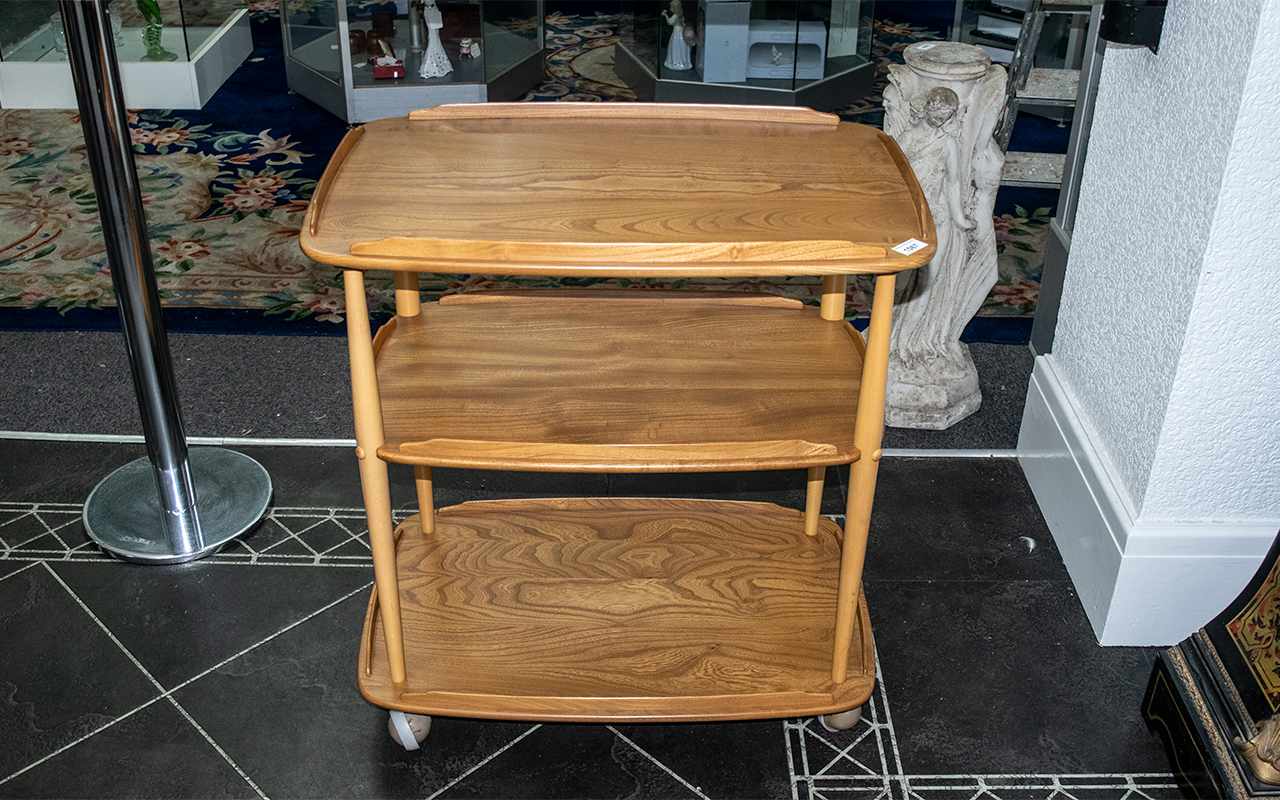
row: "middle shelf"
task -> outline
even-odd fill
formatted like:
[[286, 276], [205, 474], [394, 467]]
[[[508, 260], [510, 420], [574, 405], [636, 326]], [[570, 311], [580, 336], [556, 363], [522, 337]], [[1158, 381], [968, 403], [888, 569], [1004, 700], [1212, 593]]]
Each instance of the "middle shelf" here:
[[428, 466], [539, 471], [677, 472], [809, 468], [851, 463], [860, 457], [852, 438], [864, 349], [862, 337], [847, 322], [823, 320], [818, 309], [785, 299], [747, 294], [639, 290], [613, 293], [586, 289], [561, 292], [457, 295], [423, 307], [420, 316], [394, 318], [379, 333], [375, 346], [385, 440], [377, 455], [387, 461]]

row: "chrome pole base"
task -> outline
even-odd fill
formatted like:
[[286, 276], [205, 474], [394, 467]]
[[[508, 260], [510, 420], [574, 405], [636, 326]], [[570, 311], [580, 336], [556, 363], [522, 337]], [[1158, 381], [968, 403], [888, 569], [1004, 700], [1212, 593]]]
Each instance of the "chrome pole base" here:
[[90, 538], [112, 555], [130, 562], [152, 564], [176, 564], [199, 559], [215, 553], [233, 539], [247, 532], [263, 515], [271, 498], [272, 484], [267, 471], [253, 459], [238, 452], [212, 447], [190, 449], [189, 464], [196, 497], [196, 507], [203, 545], [192, 553], [174, 553], [166, 537], [155, 473], [149, 458], [138, 459], [114, 471], [94, 488], [84, 505], [83, 522]]

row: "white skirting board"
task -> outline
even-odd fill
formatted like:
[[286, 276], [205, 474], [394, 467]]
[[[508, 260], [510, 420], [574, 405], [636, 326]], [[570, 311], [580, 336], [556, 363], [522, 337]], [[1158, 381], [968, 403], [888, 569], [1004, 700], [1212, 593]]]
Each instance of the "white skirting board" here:
[[1110, 470], [1078, 416], [1073, 399], [1059, 379], [1050, 355], [1037, 357], [1029, 388], [1018, 444], [1018, 458], [1100, 643], [1117, 646], [1169, 646], [1182, 640], [1220, 613], [1245, 588], [1280, 529], [1280, 519], [1235, 521], [1223, 520], [1168, 521], [1137, 518], [1127, 509]]

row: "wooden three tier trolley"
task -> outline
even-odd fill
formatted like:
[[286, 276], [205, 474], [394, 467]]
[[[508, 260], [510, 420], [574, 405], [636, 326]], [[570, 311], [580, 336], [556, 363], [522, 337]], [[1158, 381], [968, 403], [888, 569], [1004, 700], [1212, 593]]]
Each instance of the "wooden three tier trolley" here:
[[[875, 657], [860, 582], [880, 448], [895, 273], [927, 262], [934, 250], [933, 223], [921, 191], [897, 144], [879, 131], [805, 109], [645, 104], [520, 103], [442, 107], [363, 125], [344, 139], [315, 193], [300, 240], [309, 257], [344, 268], [357, 447], [376, 575], [359, 662], [359, 686], [369, 701], [389, 709], [407, 747], [426, 734], [407, 714], [526, 720], [625, 721], [721, 720], [823, 715], [828, 724], [850, 726], [873, 689]], [[808, 469], [808, 506], [802, 511], [764, 503], [607, 497], [470, 502], [436, 510], [432, 496], [432, 467], [561, 472], [666, 472]], [[824, 276], [821, 307], [767, 295], [725, 292], [545, 290], [462, 293], [423, 305], [417, 289], [417, 272], [591, 277]], [[394, 272], [396, 316], [372, 338], [364, 286], [369, 269]], [[414, 466], [421, 511], [393, 529], [387, 462]], [[847, 274], [877, 275], [867, 343], [845, 319]], [[845, 529], [818, 514], [826, 466], [851, 464]]]

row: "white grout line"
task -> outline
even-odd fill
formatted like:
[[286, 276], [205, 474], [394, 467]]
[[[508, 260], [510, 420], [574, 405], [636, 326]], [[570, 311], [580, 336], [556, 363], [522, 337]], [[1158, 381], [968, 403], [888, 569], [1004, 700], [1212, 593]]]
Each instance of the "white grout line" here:
[[695, 787], [656, 758], [619, 731], [612, 725], [605, 726], [616, 736], [625, 742], [631, 747], [661, 769], [670, 775], [695, 794], [699, 798], [703, 800], [711, 800], [702, 792], [700, 787]]
[[6, 777], [0, 780], [0, 785], [44, 763], [75, 746], [119, 723], [161, 700], [166, 700], [174, 706], [257, 793], [262, 799], [267, 797], [257, 785], [219, 745], [171, 695], [177, 691], [310, 620], [359, 593], [370, 590], [372, 582], [367, 583], [288, 625], [280, 630], [167, 690], [151, 674], [68, 585], [44, 562], [40, 562], [45, 569], [63, 588], [90, 618], [160, 692], [157, 696]]
[[370, 591], [373, 582], [369, 581], [326, 605], [299, 619], [267, 637], [197, 674], [168, 690], [165, 694], [169, 695], [212, 673], [252, 651], [318, 616], [339, 604], [360, 593]]
[[162, 695], [158, 696], [134, 709], [123, 714], [82, 736], [51, 752], [34, 762], [5, 777], [0, 779], [1, 785], [35, 768], [92, 737], [128, 719], [153, 704], [163, 699]]
[[[875, 665], [877, 677], [877, 681], [885, 716], [885, 723], [889, 736], [890, 743], [898, 779], [900, 780], [904, 795], [909, 791], [909, 783], [903, 775], [903, 765], [897, 740], [896, 731], [893, 725], [886, 683], [884, 679], [884, 672], [879, 661], [879, 653], [877, 649], [875, 656]], [[873, 633], [873, 646], [874, 644], [874, 631]]]
[[[358, 568], [369, 569], [372, 564], [372, 556], [305, 556], [271, 555], [264, 559], [255, 559], [246, 553], [243, 557], [220, 555], [208, 556], [191, 563], [225, 566], [272, 567], [306, 567], [316, 569]], [[65, 551], [31, 550], [18, 554], [10, 553], [6, 554], [0, 553], [0, 562], [21, 563], [122, 563], [105, 553], [74, 550]]]
[[69, 586], [47, 563], [42, 565], [50, 575], [71, 597], [84, 611], [90, 618], [129, 659], [157, 689], [164, 693], [165, 689], [137, 659], [131, 652]]
[[7, 580], [28, 570], [40, 562], [34, 560], [26, 566], [21, 567], [10, 573], [0, 577], [0, 581]]
[[[369, 545], [359, 537], [364, 528], [365, 512], [363, 508], [293, 507], [270, 507], [263, 518], [273, 521], [287, 536], [310, 551], [311, 556], [274, 552], [273, 548], [287, 540], [261, 551], [224, 552], [205, 557], [202, 563], [289, 566], [344, 567], [367, 567], [371, 562], [371, 555], [332, 555], [334, 551], [347, 546], [353, 542], [367, 550]], [[0, 513], [16, 515], [0, 522], [0, 528], [28, 517], [36, 518], [45, 529], [22, 542], [11, 545], [0, 543], [0, 561], [95, 561], [110, 560], [109, 555], [93, 549], [91, 541], [70, 548], [58, 533], [79, 519], [84, 504], [0, 501]], [[302, 537], [304, 533], [324, 523], [336, 524], [349, 538], [320, 553]], [[21, 549], [33, 541], [49, 534], [63, 545], [63, 549], [35, 548]], [[294, 529], [299, 519], [306, 525]], [[395, 509], [392, 514], [404, 514], [403, 510]], [[357, 530], [349, 522], [361, 523]]]
[[[129, 659], [150, 682], [161, 692], [161, 696], [169, 702], [186, 718], [194, 725], [195, 722], [186, 711], [171, 695], [171, 691], [166, 691], [164, 686], [150, 673], [132, 653], [56, 572], [45, 563], [44, 568], [63, 588], [108, 637]], [[238, 774], [265, 800], [266, 796], [230, 756], [199, 726], [195, 725], [196, 729], [217, 751]], [[145, 703], [145, 707], [151, 705], [155, 700]]]
[[167, 696], [167, 700], [224, 759], [263, 800], [268, 800], [268, 796], [262, 790], [239, 766], [235, 761], [191, 715], [171, 696]]
[[165, 698], [183, 716], [200, 735], [205, 737], [205, 739], [223, 758], [244, 780], [257, 794], [263, 800], [269, 800], [267, 795], [252, 778], [248, 777], [248, 773], [243, 771], [232, 757], [214, 739], [205, 728], [200, 727], [200, 723], [196, 722], [196, 718], [187, 713], [187, 709], [184, 709], [181, 704], [170, 695]]
[[[796, 775], [793, 760], [789, 759], [794, 798], [800, 782], [808, 783], [810, 797], [820, 797], [833, 792], [845, 794], [865, 781], [887, 778], [900, 783], [906, 797], [927, 798], [932, 792], [976, 791], [975, 797], [998, 797], [993, 790], [1013, 790], [1043, 789], [1049, 792], [1044, 799], [1070, 797], [1073, 789], [1126, 789], [1126, 797], [1144, 798], [1149, 796], [1142, 790], [1153, 788], [1163, 789], [1176, 787], [1172, 774], [1159, 773], [1021, 774], [987, 774], [903, 775], [885, 687], [880, 681], [879, 691], [897, 769], [892, 771], [882, 760], [882, 775]], [[164, 688], [51, 567], [45, 564], [44, 568], [108, 637], [161, 693], [157, 696], [0, 780], [0, 786], [162, 700], [169, 702], [215, 749], [262, 798], [267, 796], [226, 752], [173, 697], [174, 693], [310, 620], [361, 592], [370, 590], [371, 582], [365, 584], [168, 690]], [[468, 777], [542, 726], [536, 724], [453, 779], [430, 796], [436, 798]], [[704, 800], [706, 795], [609, 724], [611, 732]], [[885, 797], [883, 785], [868, 789], [881, 789], [880, 797]], [[791, 756], [791, 744], [788, 736], [787, 751]], [[806, 738], [800, 730], [802, 747]], [[812, 769], [805, 761], [805, 771]], [[822, 785], [813, 785], [814, 778]]]
[[433, 800], [449, 789], [456, 785], [507, 750], [543, 726], [539, 724], [535, 724], [527, 730], [456, 777], [451, 781], [426, 798], [426, 800]]

